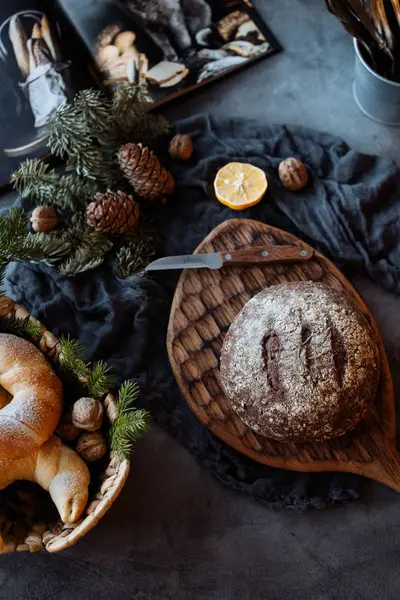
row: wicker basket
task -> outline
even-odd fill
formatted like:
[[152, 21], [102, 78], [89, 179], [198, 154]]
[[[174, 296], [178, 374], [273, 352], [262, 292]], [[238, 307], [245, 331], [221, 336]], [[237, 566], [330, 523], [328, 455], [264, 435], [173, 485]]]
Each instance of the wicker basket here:
[[[33, 552], [44, 549], [50, 552], [58, 552], [71, 546], [97, 524], [100, 519], [108, 510], [122, 489], [129, 473], [129, 460], [121, 462], [111, 455], [107, 455], [101, 471], [96, 479], [96, 489], [90, 491], [89, 500], [82, 519], [73, 525], [63, 523], [54, 519], [38, 518], [34, 507], [30, 506], [31, 496], [22, 490], [13, 490], [13, 497], [7, 499], [6, 510], [0, 511], [0, 554], [18, 551], [28, 551]], [[40, 349], [52, 362], [57, 363], [60, 350], [60, 344], [58, 339], [41, 324], [41, 335], [36, 344]], [[0, 318], [10, 316], [20, 319], [28, 318], [37, 322], [24, 308], [16, 304], [8, 297], [0, 296]], [[109, 393], [104, 400], [105, 413], [110, 423], [114, 421], [116, 414], [116, 405], [115, 398]]]

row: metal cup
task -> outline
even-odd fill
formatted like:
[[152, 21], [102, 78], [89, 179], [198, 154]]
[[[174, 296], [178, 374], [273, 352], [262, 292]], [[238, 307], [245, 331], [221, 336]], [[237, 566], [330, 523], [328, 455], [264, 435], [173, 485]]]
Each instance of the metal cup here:
[[389, 80], [379, 75], [368, 65], [360, 51], [360, 47], [358, 41], [354, 39], [355, 54], [355, 75], [353, 87], [353, 93], [355, 101], [362, 112], [371, 119], [385, 125], [400, 126], [400, 84]]

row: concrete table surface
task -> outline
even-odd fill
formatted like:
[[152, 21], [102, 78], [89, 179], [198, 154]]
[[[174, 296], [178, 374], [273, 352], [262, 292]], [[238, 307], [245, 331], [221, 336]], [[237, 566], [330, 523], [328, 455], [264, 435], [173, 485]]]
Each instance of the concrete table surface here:
[[[302, 513], [273, 511], [251, 498], [225, 489], [198, 466], [192, 457], [162, 430], [154, 426], [150, 434], [141, 441], [133, 458], [131, 476], [119, 499], [99, 525], [70, 550], [53, 556], [45, 553], [8, 555], [0, 557], [0, 598], [7, 600], [83, 599], [186, 600], [356, 600], [399, 599], [400, 592], [400, 496], [380, 484], [365, 481], [362, 498], [343, 507]], [[338, 134], [356, 149], [397, 158], [398, 131], [371, 122], [359, 112], [352, 99], [353, 48], [351, 40], [325, 9], [323, 0], [254, 0], [284, 48], [283, 52], [178, 102], [164, 111], [172, 120], [200, 112], [257, 118], [274, 122], [294, 123]], [[399, 388], [400, 339], [394, 339], [390, 326], [400, 313], [400, 300], [362, 277], [356, 277], [354, 283], [371, 307], [383, 334], [395, 378], [396, 392]]]

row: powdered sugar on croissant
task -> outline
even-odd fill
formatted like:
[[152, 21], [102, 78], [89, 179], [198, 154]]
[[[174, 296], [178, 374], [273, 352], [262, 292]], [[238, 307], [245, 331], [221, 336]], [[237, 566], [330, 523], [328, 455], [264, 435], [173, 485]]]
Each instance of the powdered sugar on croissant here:
[[60, 419], [62, 407], [62, 388], [61, 383], [43, 354], [31, 343], [15, 336], [6, 334], [0, 334], [0, 386], [8, 393], [10, 400], [5, 406], [5, 398], [3, 393], [3, 406], [0, 411], [0, 457], [13, 459], [25, 456], [30, 452], [37, 450], [52, 434]]
[[60, 439], [52, 434], [60, 419], [62, 407], [62, 388], [61, 383], [44, 356], [37, 348], [27, 341], [12, 335], [0, 333], [0, 490], [19, 479], [35, 481], [48, 491], [56, 505], [64, 522], [71, 523], [78, 519], [87, 502], [90, 477], [86, 464], [73, 450], [63, 444]]

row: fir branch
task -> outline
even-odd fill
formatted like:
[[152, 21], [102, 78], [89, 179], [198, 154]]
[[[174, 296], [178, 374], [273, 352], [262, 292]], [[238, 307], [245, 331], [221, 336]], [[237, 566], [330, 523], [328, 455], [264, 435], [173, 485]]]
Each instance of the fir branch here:
[[167, 120], [161, 115], [150, 113], [141, 115], [135, 122], [126, 127], [123, 131], [123, 138], [120, 143], [131, 142], [137, 143], [145, 140], [145, 145], [151, 144], [160, 137], [161, 137], [169, 133], [169, 126]]
[[152, 259], [155, 253], [154, 241], [155, 231], [153, 220], [143, 216], [139, 220], [138, 226], [123, 236], [120, 241], [120, 248], [116, 254], [115, 271], [118, 277], [125, 278], [137, 274], [143, 274], [143, 269]]
[[[61, 157], [67, 159], [67, 169], [76, 171], [78, 175], [110, 184], [113, 178], [112, 174], [115, 170], [110, 159], [110, 152], [105, 152], [97, 145], [96, 134], [92, 122], [88, 121], [83, 110], [84, 98], [87, 106], [89, 96], [88, 92], [85, 97], [77, 95], [77, 103], [70, 105], [63, 105], [52, 111], [46, 124], [49, 134], [49, 145], [52, 152]], [[95, 90], [87, 90], [93, 98], [98, 94]]]
[[28, 236], [34, 238], [39, 244], [42, 250], [43, 255], [42, 259], [47, 265], [53, 266], [72, 254], [80, 243], [83, 236], [84, 226], [80, 224], [74, 225], [67, 229], [60, 229], [46, 233], [41, 232], [37, 233], [29, 233]]
[[97, 398], [103, 396], [115, 382], [115, 377], [110, 368], [105, 361], [100, 360], [91, 365], [86, 365], [84, 361], [84, 348], [81, 342], [72, 338], [69, 336], [61, 336], [60, 340], [61, 348], [59, 357], [59, 361], [62, 372], [68, 378], [78, 382], [84, 387], [91, 396]]
[[112, 112], [114, 120], [118, 128], [119, 136], [119, 145], [126, 142], [141, 142], [150, 143], [159, 137], [168, 133], [169, 127], [167, 120], [163, 116], [150, 113], [152, 103], [147, 90], [147, 86], [143, 84], [127, 84], [118, 88], [115, 94], [112, 105]]
[[80, 177], [78, 175], [69, 173], [60, 177], [58, 186], [56, 203], [62, 208], [69, 208], [74, 211], [77, 209], [85, 209], [88, 204], [93, 200], [93, 197], [99, 190], [100, 185], [91, 179]]
[[15, 208], [11, 208], [7, 215], [0, 216], [0, 263], [3, 267], [5, 263], [13, 261], [19, 261], [35, 259], [41, 257], [42, 251], [40, 242], [28, 234], [27, 228], [28, 224], [28, 216], [24, 211]]
[[12, 316], [0, 317], [0, 331], [3, 333], [7, 333], [15, 335], [31, 341], [40, 337], [41, 333], [40, 323], [35, 319], [29, 316], [24, 319], [18, 319]]
[[140, 240], [139, 242], [127, 245], [120, 248], [116, 254], [116, 260], [115, 271], [118, 277], [125, 278], [141, 272], [145, 266], [149, 263], [154, 255], [154, 248], [152, 244], [145, 240]]
[[109, 433], [110, 446], [112, 451], [120, 461], [128, 459], [133, 450], [135, 442], [139, 439], [140, 435], [149, 429], [149, 413], [142, 409], [137, 409], [132, 406], [137, 399], [140, 392], [138, 384], [132, 381], [128, 380], [121, 385], [118, 396], [117, 407], [117, 415], [111, 426]]
[[80, 243], [72, 255], [60, 264], [59, 268], [60, 272], [66, 275], [74, 275], [96, 267], [102, 264], [106, 255], [114, 244], [103, 234], [90, 229], [84, 231]]
[[114, 93], [112, 105], [112, 110], [114, 114], [118, 112], [125, 107], [125, 110], [131, 108], [133, 111], [135, 106], [141, 106], [148, 111], [151, 106], [152, 101], [149, 95], [147, 84], [142, 84], [128, 83], [121, 86]]
[[50, 166], [38, 158], [25, 160], [20, 166], [19, 169], [13, 172], [10, 180], [14, 185], [15, 189], [24, 197], [32, 196], [43, 204], [49, 203], [54, 195], [57, 184], [58, 178], [54, 170], [50, 170]]
[[70, 155], [78, 154], [84, 152], [92, 145], [93, 141], [87, 123], [81, 117], [79, 110], [72, 104], [64, 104], [52, 111], [47, 121], [46, 126], [49, 136], [48, 146], [50, 147], [52, 153], [63, 158]]
[[111, 369], [106, 362], [101, 360], [94, 363], [91, 367], [91, 371], [85, 384], [90, 395], [95, 398], [100, 397], [115, 383], [115, 376], [111, 373]]
[[93, 135], [103, 142], [106, 142], [111, 139], [115, 138], [115, 128], [112, 114], [111, 113], [111, 103], [100, 90], [87, 89], [79, 92], [76, 96], [74, 102], [75, 108], [80, 112], [81, 116], [93, 133]]
[[77, 379], [80, 381], [87, 381], [87, 368], [83, 359], [84, 351], [84, 347], [79, 341], [71, 338], [69, 334], [66, 336], [60, 336], [60, 342], [61, 348], [60, 350], [59, 361], [63, 374], [73, 379]]
[[84, 152], [79, 151], [69, 154], [67, 161], [67, 170], [75, 170], [78, 175], [88, 178], [92, 180], [101, 182], [110, 187], [116, 179], [116, 160], [112, 154], [108, 154], [99, 147], [92, 145], [86, 148]]

